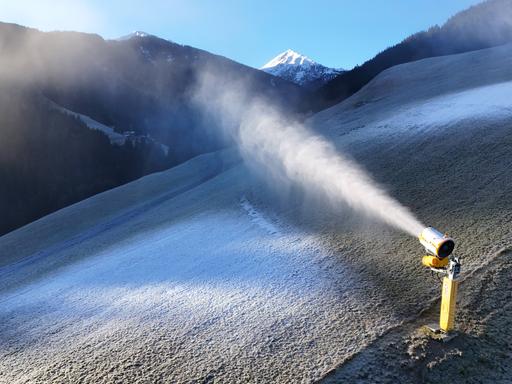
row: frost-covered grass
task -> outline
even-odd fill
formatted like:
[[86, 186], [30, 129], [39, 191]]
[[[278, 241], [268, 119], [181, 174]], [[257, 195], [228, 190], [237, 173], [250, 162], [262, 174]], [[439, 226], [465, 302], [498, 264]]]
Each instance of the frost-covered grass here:
[[[332, 251], [324, 246], [314, 234], [290, 229], [279, 230], [256, 205], [247, 199], [244, 192], [248, 187], [245, 167], [239, 166], [182, 193], [152, 205], [150, 199], [143, 213], [134, 205], [137, 214], [129, 215], [130, 208], [123, 208], [125, 221], [100, 216], [91, 224], [104, 229], [80, 241], [66, 243], [48, 258], [75, 254], [76, 258], [48, 273], [36, 274], [32, 282], [0, 296], [1, 371], [8, 372], [8, 380], [74, 380], [82, 376], [91, 381], [100, 380], [108, 370], [110, 380], [116, 375], [135, 382], [138, 372], [144, 377], [158, 372], [172, 382], [205, 377], [212, 372], [220, 380], [231, 381], [238, 377], [247, 377], [253, 380], [314, 380], [345, 356], [354, 352], [394, 320], [393, 310], [385, 304], [375, 316], [362, 316], [371, 306], [381, 303], [379, 295], [363, 296], [372, 284], [360, 282], [354, 271], [323, 263]], [[19, 266], [19, 273], [35, 271], [47, 260], [40, 258]], [[141, 363], [134, 372], [119, 362], [132, 360]], [[358, 335], [356, 331], [363, 322], [370, 331]], [[145, 188], [139, 183], [154, 182], [154, 177], [137, 181], [139, 191]], [[202, 161], [211, 163], [213, 155], [203, 157]], [[122, 196], [122, 186], [111, 198]], [[109, 199], [103, 196], [103, 204], [110, 204]], [[79, 204], [67, 209], [81, 210]], [[102, 355], [100, 365], [93, 359]], [[63, 209], [56, 216], [69, 214]], [[171, 177], [162, 172], [161, 179]]]

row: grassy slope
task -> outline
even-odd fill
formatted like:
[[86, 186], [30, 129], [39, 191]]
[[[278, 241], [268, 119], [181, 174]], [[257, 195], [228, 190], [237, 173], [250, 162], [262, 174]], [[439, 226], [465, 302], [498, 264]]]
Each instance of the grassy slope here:
[[[200, 183], [202, 176], [225, 169], [208, 155], [175, 169], [143, 179], [85, 201], [0, 238], [1, 250], [14, 249], [12, 261], [74, 238], [99, 225], [102, 231], [19, 268], [4, 265], [0, 341], [2, 370], [11, 382], [30, 380], [141, 381], [145, 379], [186, 381], [239, 380], [292, 382], [317, 380], [337, 366], [334, 378], [356, 377], [360, 369], [351, 370], [342, 364], [355, 355], [362, 356], [362, 366], [376, 375], [359, 378], [371, 382], [376, 376], [385, 381], [407, 374], [413, 382], [422, 367], [415, 367], [408, 374], [398, 358], [392, 372], [381, 363], [390, 349], [378, 350], [383, 333], [396, 329], [408, 338], [408, 325], [430, 319], [440, 286], [421, 268], [419, 244], [401, 234], [320, 208], [312, 215], [300, 204], [275, 205], [242, 165], [231, 167], [182, 194], [168, 195], [178, 179], [186, 185], [192, 174]], [[458, 241], [457, 253], [463, 257], [464, 272], [475, 271], [465, 298], [468, 310], [461, 312], [460, 325], [474, 342], [486, 342], [480, 337], [482, 326], [495, 333], [500, 322], [485, 321], [486, 312], [508, 321], [506, 292], [483, 282], [502, 273], [486, 264], [499, 247], [510, 247], [512, 175], [510, 130], [512, 113], [503, 97], [489, 99], [488, 93], [501, 96], [511, 89], [510, 46], [491, 50], [423, 61], [390, 69], [344, 103], [318, 114], [309, 123], [358, 160], [403, 203], [412, 208], [422, 220], [452, 234]], [[240, 201], [245, 197], [265, 219], [280, 229], [275, 234], [259, 224]], [[477, 292], [481, 280], [483, 289], [494, 289], [488, 302]], [[509, 347], [487, 342], [488, 350], [496, 354]], [[224, 153], [220, 163], [233, 164], [237, 161]], [[394, 346], [405, 354], [409, 344]], [[30, 283], [20, 287], [15, 283], [20, 279]], [[507, 375], [507, 366], [502, 366], [501, 375]], [[457, 111], [457, 118], [452, 120], [450, 111]], [[454, 376], [456, 367], [447, 366]]]

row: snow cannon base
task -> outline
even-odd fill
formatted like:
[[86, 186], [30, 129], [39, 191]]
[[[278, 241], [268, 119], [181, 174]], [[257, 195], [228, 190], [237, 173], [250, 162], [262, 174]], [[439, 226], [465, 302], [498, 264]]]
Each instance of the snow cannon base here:
[[435, 341], [439, 341], [444, 343], [448, 342], [458, 336], [458, 333], [455, 331], [451, 331], [447, 332], [443, 331], [437, 323], [433, 323], [431, 324], [424, 325], [421, 329], [424, 334]]

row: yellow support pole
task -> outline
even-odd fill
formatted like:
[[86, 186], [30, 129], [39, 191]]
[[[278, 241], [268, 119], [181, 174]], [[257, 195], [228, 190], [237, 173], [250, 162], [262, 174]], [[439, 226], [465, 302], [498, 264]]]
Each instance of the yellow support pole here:
[[443, 280], [442, 291], [442, 295], [440, 317], [440, 329], [445, 332], [451, 331], [454, 327], [456, 304], [457, 291], [458, 285], [458, 281], [448, 277], [444, 277]]

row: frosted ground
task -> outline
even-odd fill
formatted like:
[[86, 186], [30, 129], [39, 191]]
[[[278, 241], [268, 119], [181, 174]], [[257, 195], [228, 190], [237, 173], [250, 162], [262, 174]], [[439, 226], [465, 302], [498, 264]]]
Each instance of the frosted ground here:
[[431, 59], [390, 68], [350, 99], [311, 118], [307, 123], [365, 166], [374, 177], [422, 220], [455, 236], [467, 279], [461, 284], [458, 325], [462, 335], [450, 345], [432, 345], [415, 330], [436, 317], [439, 282], [420, 267], [421, 250], [414, 237], [323, 207], [296, 191], [276, 200], [231, 150], [201, 156], [169, 171], [155, 174], [78, 203], [0, 238], [0, 383], [58, 382], [312, 382], [316, 380], [358, 382], [412, 382], [445, 379], [451, 382], [504, 382], [512, 376], [510, 251], [512, 218], [512, 135], [512, 47], [506, 46], [471, 53]]

